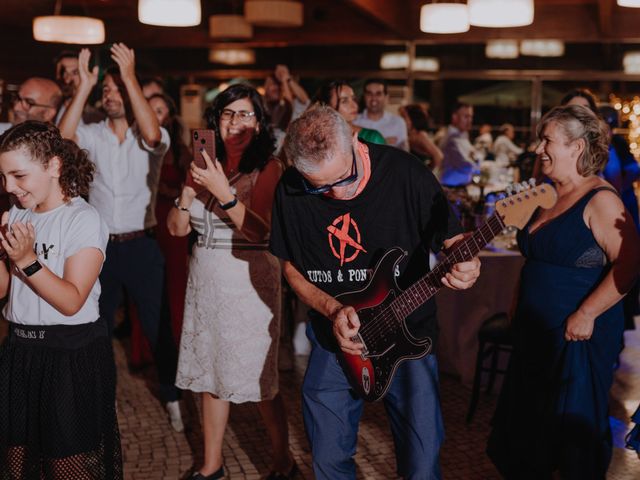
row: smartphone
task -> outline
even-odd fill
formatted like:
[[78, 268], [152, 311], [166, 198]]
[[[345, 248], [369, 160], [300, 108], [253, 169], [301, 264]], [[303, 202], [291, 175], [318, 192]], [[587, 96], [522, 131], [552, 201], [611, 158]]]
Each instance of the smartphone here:
[[[203, 169], [207, 169], [207, 166], [203, 155], [200, 149], [204, 149], [207, 153], [212, 161], [216, 158], [215, 151], [215, 131], [210, 129], [196, 129], [192, 131], [192, 138], [193, 160], [196, 166]], [[187, 172], [186, 184], [197, 191], [203, 188], [194, 182], [190, 172]]]

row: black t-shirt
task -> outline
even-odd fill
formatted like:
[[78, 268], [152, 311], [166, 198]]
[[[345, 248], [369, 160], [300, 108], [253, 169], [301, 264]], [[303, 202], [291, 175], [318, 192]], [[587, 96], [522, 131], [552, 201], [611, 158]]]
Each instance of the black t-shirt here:
[[[270, 247], [273, 254], [292, 263], [312, 284], [331, 295], [362, 289], [370, 279], [377, 262], [389, 248], [400, 247], [409, 254], [398, 265], [396, 274], [398, 284], [403, 290], [429, 271], [429, 250], [439, 251], [444, 240], [460, 233], [462, 229], [434, 175], [414, 157], [404, 151], [391, 147], [363, 142], [369, 148], [371, 176], [363, 191], [352, 200], [337, 200], [325, 195], [305, 194], [300, 173], [290, 167], [284, 174], [276, 190], [272, 219]], [[431, 337], [434, 342], [438, 330], [435, 315], [435, 302], [433, 298], [407, 317], [407, 325], [412, 334], [418, 338]], [[311, 316], [315, 333], [323, 347], [335, 350], [336, 346], [329, 321], [316, 314]]]

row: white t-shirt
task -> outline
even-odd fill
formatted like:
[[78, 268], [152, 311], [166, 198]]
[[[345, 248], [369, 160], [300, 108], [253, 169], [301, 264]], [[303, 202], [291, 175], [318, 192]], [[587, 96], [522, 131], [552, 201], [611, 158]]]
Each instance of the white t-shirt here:
[[368, 116], [367, 109], [360, 113], [353, 123], [359, 127], [377, 130], [386, 138], [395, 137], [397, 141], [392, 145], [409, 152], [407, 124], [401, 116], [384, 111], [383, 116], [378, 120], [371, 120]]
[[[9, 212], [9, 226], [16, 221], [24, 223], [31, 222], [34, 227], [36, 238], [35, 249], [39, 262], [58, 276], [63, 278], [65, 260], [85, 248], [95, 248], [101, 251], [104, 260], [108, 238], [107, 226], [96, 210], [80, 197], [75, 197], [69, 202], [47, 212], [37, 214], [30, 209], [24, 209], [13, 206]], [[99, 280], [95, 282], [85, 303], [75, 315], [65, 316], [36, 294], [26, 282], [22, 273], [15, 268], [12, 272], [8, 303], [3, 312], [6, 319], [11, 322], [24, 325], [75, 325], [95, 322], [99, 317], [98, 300], [101, 292]]]
[[167, 131], [161, 127], [161, 140], [155, 148], [150, 147], [129, 128], [122, 143], [108, 126], [108, 119], [98, 123], [78, 126], [76, 133], [78, 145], [89, 152], [89, 158], [96, 164], [96, 170], [89, 194], [89, 201], [98, 211], [107, 224], [110, 234], [118, 234], [137, 231], [156, 226], [155, 209], [156, 198], [163, 158], [170, 146], [170, 139]]

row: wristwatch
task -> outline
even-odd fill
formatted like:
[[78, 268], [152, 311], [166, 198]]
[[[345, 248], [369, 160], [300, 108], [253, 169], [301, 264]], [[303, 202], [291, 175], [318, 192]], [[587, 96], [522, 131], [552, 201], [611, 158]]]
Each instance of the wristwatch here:
[[228, 210], [233, 207], [238, 203], [238, 201], [237, 197], [234, 196], [234, 199], [231, 201], [227, 203], [221, 204], [223, 203], [219, 203], [220, 208], [224, 210]]
[[42, 264], [36, 259], [34, 262], [22, 269], [22, 271], [26, 277], [29, 277], [33, 275], [37, 272], [42, 269]]

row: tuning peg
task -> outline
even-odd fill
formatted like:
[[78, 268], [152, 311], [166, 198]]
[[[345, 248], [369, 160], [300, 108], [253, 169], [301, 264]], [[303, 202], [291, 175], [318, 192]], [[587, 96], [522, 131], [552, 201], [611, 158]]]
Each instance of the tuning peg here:
[[530, 188], [530, 186], [528, 182], [526, 181], [522, 181], [521, 184], [523, 188], [523, 190], [526, 190]]
[[522, 185], [520, 183], [516, 183], [515, 185], [514, 183], [514, 188], [516, 193], [520, 193], [523, 189]]
[[529, 183], [532, 188], [536, 186], [536, 180], [533, 176], [532, 178], [530, 178], [528, 182], [529, 182]]
[[508, 185], [505, 187], [505, 191], [508, 197], [512, 195], [514, 190], [513, 185]]

